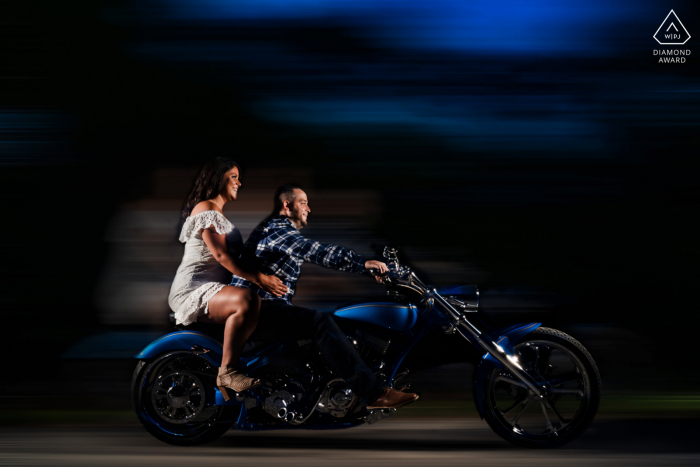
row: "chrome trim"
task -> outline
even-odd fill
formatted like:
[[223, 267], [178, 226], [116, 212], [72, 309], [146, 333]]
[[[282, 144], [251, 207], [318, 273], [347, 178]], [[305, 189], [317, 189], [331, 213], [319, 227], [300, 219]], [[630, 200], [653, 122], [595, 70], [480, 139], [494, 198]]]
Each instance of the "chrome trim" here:
[[331, 384], [340, 381], [345, 381], [341, 378], [335, 378], [327, 383], [323, 391], [321, 391], [319, 396], [315, 403], [309, 411], [305, 417], [301, 414], [295, 413], [293, 419], [285, 421], [293, 425], [299, 425], [305, 422], [315, 411], [321, 401], [324, 394]]
[[478, 305], [473, 305], [465, 303], [458, 299], [453, 296], [446, 297], [446, 299], [449, 303], [460, 308], [465, 312], [473, 313], [478, 309]]
[[195, 344], [191, 347], [190, 351], [192, 355], [203, 355], [210, 352], [211, 350], [197, 344]]
[[397, 269], [387, 276], [385, 282], [387, 286], [408, 288], [420, 294], [424, 300], [433, 300], [453, 320], [448, 325], [446, 331], [456, 331], [467, 340], [475, 343], [485, 351], [490, 354], [508, 369], [515, 377], [519, 379], [535, 394], [540, 398], [545, 399], [550, 389], [546, 382], [540, 382], [521, 367], [515, 355], [508, 354], [503, 348], [492, 340], [488, 334], [483, 333], [466, 318], [463, 313], [455, 308], [456, 304], [451, 303], [450, 300], [440, 295], [434, 287], [425, 285], [410, 268], [400, 265], [397, 256], [397, 250], [385, 246], [383, 254], [388, 261], [395, 264]]
[[393, 408], [391, 409], [379, 409], [369, 410], [367, 415], [363, 418], [364, 422], [369, 425], [373, 424], [390, 417], [394, 415], [397, 409]]
[[406, 370], [402, 372], [395, 375], [391, 382], [391, 386], [390, 387], [394, 388], [396, 384], [399, 380], [403, 378], [409, 374], [409, 369], [406, 369]]
[[462, 337], [470, 341], [475, 342], [485, 351], [490, 354], [506, 367], [515, 377], [519, 379], [532, 391], [538, 396], [542, 398], [546, 397], [548, 388], [546, 384], [541, 383], [520, 366], [516, 356], [508, 354], [501, 346], [497, 344], [487, 335], [483, 333], [470, 322], [460, 313], [452, 307], [450, 303], [433, 288], [430, 293], [442, 307], [446, 311], [456, 320], [457, 324], [456, 329]]

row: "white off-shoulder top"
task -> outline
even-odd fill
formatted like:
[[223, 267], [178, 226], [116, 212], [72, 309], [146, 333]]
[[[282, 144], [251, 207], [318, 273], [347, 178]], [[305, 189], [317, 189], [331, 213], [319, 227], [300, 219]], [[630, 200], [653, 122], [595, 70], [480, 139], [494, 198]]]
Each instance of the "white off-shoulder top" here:
[[172, 284], [168, 300], [170, 308], [174, 311], [177, 324], [188, 325], [196, 321], [199, 315], [208, 314], [208, 301], [225, 286], [229, 284], [231, 279], [231, 273], [218, 263], [209, 250], [202, 237], [202, 231], [206, 228], [212, 227], [219, 234], [225, 234], [228, 248], [236, 258], [242, 247], [243, 243], [239, 230], [220, 213], [216, 211], [208, 210], [187, 218], [182, 228], [179, 240], [185, 244], [184, 256]]

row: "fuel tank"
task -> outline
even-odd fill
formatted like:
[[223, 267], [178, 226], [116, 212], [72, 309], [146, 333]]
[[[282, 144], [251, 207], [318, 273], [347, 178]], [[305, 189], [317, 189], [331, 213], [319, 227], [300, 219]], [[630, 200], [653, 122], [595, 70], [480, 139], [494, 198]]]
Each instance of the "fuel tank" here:
[[364, 322], [409, 334], [418, 317], [418, 313], [416, 307], [412, 304], [404, 304], [393, 302], [370, 302], [366, 303], [356, 304], [340, 308], [332, 313], [336, 316], [346, 319]]

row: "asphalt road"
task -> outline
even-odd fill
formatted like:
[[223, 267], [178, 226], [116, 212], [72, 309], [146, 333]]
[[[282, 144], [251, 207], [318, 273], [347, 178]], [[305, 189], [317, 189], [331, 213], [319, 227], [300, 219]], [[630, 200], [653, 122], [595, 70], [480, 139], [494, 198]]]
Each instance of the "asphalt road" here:
[[338, 466], [398, 465], [402, 466], [485, 465], [647, 466], [700, 465], [700, 453], [698, 420], [601, 419], [596, 421], [582, 437], [565, 447], [553, 450], [530, 450], [512, 446], [498, 438], [481, 420], [469, 419], [441, 421], [432, 420], [386, 420], [375, 425], [335, 431], [282, 431], [251, 433], [231, 431], [222, 438], [205, 446], [184, 448], [162, 444], [138, 427], [106, 428], [5, 428], [0, 431], [0, 465], [143, 466], [153, 465], [242, 466]]

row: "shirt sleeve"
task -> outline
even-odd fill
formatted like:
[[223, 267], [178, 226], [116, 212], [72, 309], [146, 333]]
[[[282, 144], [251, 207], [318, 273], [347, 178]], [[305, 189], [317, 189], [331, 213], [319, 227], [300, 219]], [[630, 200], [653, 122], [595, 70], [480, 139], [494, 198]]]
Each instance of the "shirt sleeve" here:
[[280, 253], [301, 259], [305, 261], [342, 271], [360, 272], [364, 269], [365, 259], [360, 255], [346, 248], [309, 239], [302, 236], [297, 229], [279, 229], [268, 238], [266, 247], [273, 252]]

